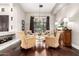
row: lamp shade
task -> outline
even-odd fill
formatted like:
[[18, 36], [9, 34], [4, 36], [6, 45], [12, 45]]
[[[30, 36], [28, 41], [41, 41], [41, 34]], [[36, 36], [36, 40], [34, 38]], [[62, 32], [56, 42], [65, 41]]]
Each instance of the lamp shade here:
[[64, 21], [65, 22], [69, 22], [69, 18], [64, 18], [63, 22]]

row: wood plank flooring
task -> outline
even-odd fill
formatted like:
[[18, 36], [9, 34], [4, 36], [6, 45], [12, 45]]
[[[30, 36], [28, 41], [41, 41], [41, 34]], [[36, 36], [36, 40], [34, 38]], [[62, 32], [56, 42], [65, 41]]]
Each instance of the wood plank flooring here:
[[2, 52], [0, 52], [0, 56], [79, 56], [79, 50], [76, 49], [71, 47], [70, 48], [68, 47], [63, 47], [54, 49], [56, 48], [47, 48], [49, 49], [43, 48], [38, 47], [40, 48], [33, 48], [25, 50], [21, 49], [19, 46], [11, 49], [6, 49]]

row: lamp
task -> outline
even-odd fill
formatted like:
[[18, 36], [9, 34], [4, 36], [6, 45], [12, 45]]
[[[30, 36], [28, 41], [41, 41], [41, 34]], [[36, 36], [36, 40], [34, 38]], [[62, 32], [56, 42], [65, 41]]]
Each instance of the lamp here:
[[69, 22], [69, 18], [64, 18], [63, 22], [64, 21], [65, 22]]
[[64, 20], [64, 25], [66, 28], [69, 21], [69, 18], [64, 18], [63, 22]]
[[40, 8], [44, 7], [43, 6], [42, 4], [39, 4], [39, 21], [40, 19]]
[[64, 20], [64, 30], [68, 30], [68, 29], [67, 25], [68, 27], [69, 18], [64, 18], [63, 22]]
[[[41, 4], [39, 4], [39, 26], [41, 22], [40, 15], [40, 9], [44, 6]], [[41, 33], [41, 28], [39, 28], [40, 30]]]

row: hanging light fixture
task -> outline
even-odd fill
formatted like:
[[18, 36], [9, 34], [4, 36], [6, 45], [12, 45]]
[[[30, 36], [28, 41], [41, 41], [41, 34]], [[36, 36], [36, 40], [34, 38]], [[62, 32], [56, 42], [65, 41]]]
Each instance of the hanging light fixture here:
[[44, 6], [41, 4], [39, 4], [39, 22], [40, 20], [40, 9]]
[[44, 6], [43, 5], [39, 5], [40, 8]]
[[[39, 4], [39, 26], [41, 22], [40, 15], [40, 9], [44, 6], [41, 4]], [[40, 27], [39, 29], [41, 30]]]

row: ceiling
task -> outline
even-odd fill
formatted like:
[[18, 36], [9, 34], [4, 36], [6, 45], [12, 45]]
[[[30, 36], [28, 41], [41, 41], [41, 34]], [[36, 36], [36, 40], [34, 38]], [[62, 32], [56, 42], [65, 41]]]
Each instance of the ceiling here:
[[[57, 3], [20, 3], [20, 5], [23, 9], [25, 12], [51, 12], [56, 4]], [[41, 8], [39, 8], [39, 5], [43, 5], [43, 7]]]

